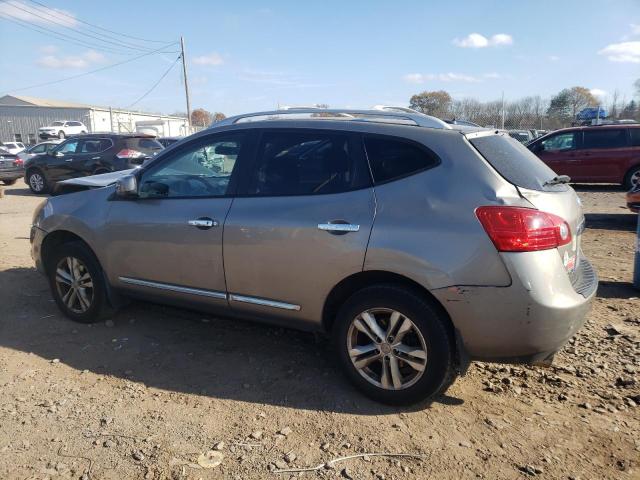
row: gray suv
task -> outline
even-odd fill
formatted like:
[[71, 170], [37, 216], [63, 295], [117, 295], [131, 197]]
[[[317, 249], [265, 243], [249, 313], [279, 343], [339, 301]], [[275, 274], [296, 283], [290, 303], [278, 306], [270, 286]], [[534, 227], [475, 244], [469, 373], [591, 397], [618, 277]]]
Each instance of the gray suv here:
[[549, 363], [558, 349], [581, 327], [597, 287], [597, 276], [579, 245], [585, 222], [578, 197], [568, 185], [521, 144], [504, 133], [447, 124], [416, 112], [382, 107], [378, 110], [287, 110], [232, 117], [171, 146], [141, 168], [64, 181], [73, 192], [49, 199], [35, 211], [31, 234], [32, 254], [38, 268], [47, 275], [55, 301], [68, 318], [91, 323], [111, 313], [129, 297], [327, 333], [333, 338], [335, 352], [348, 377], [362, 392], [383, 403], [406, 404], [426, 399], [443, 392], [473, 359], [513, 363]]

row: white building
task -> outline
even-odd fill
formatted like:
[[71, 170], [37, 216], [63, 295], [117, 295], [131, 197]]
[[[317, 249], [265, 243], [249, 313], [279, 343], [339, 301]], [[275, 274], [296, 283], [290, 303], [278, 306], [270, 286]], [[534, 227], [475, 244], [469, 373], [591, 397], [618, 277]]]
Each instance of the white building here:
[[188, 134], [188, 126], [186, 117], [131, 111], [108, 107], [103, 107], [53, 100], [49, 100], [25, 96], [6, 95], [0, 98], [0, 141], [18, 141], [31, 144], [39, 141], [37, 134], [38, 128], [45, 126], [56, 120], [68, 120], [84, 122], [90, 132], [137, 132], [153, 134], [160, 136], [183, 136]]

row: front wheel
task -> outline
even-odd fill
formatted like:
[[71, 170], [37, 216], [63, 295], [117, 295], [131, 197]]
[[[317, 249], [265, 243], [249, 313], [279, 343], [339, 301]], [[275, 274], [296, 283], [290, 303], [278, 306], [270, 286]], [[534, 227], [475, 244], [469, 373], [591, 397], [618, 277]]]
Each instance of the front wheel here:
[[640, 166], [633, 168], [626, 174], [625, 179], [623, 185], [625, 189], [630, 190], [640, 184]]
[[342, 367], [351, 380], [364, 394], [379, 402], [397, 405], [410, 404], [429, 399], [443, 392], [451, 383], [455, 375], [454, 356], [454, 343], [447, 327], [447, 320], [441, 311], [420, 295], [408, 289], [393, 285], [381, 285], [366, 288], [354, 294], [340, 309], [333, 332], [334, 340]]
[[83, 242], [72, 242], [61, 245], [47, 260], [47, 272], [52, 293], [55, 301], [62, 312], [68, 317], [75, 321], [82, 323], [92, 323], [98, 321], [112, 313], [112, 309], [108, 302], [105, 282], [100, 265], [88, 247]]
[[33, 169], [28, 172], [27, 177], [27, 183], [32, 192], [38, 194], [46, 193], [48, 191], [48, 187], [46, 179], [41, 171], [37, 169]]

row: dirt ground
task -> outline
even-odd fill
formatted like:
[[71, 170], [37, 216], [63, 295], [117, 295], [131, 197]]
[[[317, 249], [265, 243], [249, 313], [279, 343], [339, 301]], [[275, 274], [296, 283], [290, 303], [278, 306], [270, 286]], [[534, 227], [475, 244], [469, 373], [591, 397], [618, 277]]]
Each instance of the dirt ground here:
[[[28, 239], [32, 210], [43, 198], [32, 196], [20, 181], [0, 199], [0, 479], [219, 479], [351, 478], [356, 479], [514, 479], [532, 477], [547, 479], [640, 479], [640, 293], [631, 287], [635, 217], [623, 208], [624, 191], [614, 187], [578, 187], [588, 219], [582, 247], [597, 267], [601, 280], [598, 296], [584, 328], [559, 355], [551, 368], [515, 367], [477, 363], [436, 402], [405, 409], [390, 408], [369, 401], [356, 392], [341, 375], [324, 339], [304, 333], [141, 303], [131, 304], [110, 321], [94, 325], [76, 325], [58, 313], [45, 281], [32, 267]], [[294, 467], [313, 467], [341, 457], [364, 453], [372, 455], [337, 462], [309, 473], [277, 473]], [[384, 457], [373, 453], [404, 453], [415, 457]]]

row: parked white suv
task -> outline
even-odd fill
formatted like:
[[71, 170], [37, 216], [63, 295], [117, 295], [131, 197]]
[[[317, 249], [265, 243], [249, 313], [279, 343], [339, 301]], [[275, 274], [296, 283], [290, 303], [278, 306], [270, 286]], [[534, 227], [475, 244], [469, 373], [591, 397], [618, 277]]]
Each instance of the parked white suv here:
[[87, 127], [82, 122], [76, 121], [54, 121], [51, 125], [39, 128], [38, 134], [41, 139], [46, 139], [54, 137], [56, 138], [63, 139], [70, 135], [79, 134], [84, 134], [88, 132]]
[[5, 150], [10, 153], [15, 154], [19, 153], [25, 150], [25, 146], [23, 143], [19, 142], [2, 142], [4, 143], [0, 143], [0, 146]]

